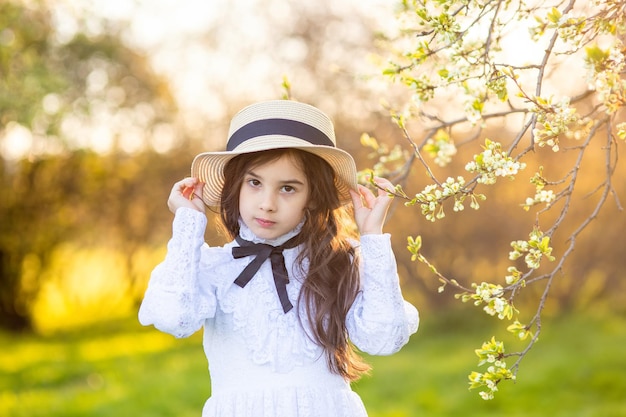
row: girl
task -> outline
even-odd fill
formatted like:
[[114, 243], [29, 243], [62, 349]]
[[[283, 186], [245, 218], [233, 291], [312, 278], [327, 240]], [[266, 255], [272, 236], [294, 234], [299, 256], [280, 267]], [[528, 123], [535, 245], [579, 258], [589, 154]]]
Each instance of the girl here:
[[[354, 346], [370, 354], [388, 355], [398, 351], [417, 329], [418, 311], [402, 297], [389, 237], [381, 231], [391, 199], [383, 190], [376, 195], [356, 183], [356, 165], [349, 154], [335, 147], [334, 128], [329, 118], [313, 106], [284, 100], [257, 103], [240, 111], [231, 122], [226, 151], [199, 154], [192, 163], [192, 176], [174, 184], [167, 204], [174, 214], [173, 233], [165, 260], [154, 269], [139, 312], [139, 321], [181, 338], [204, 328], [203, 346], [209, 363], [212, 393], [203, 410], [203, 417], [334, 417], [367, 416], [362, 401], [349, 385], [370, 368], [356, 354]], [[231, 241], [223, 247], [208, 247], [203, 240], [206, 223], [204, 206], [219, 207], [222, 226]], [[350, 201], [361, 242], [349, 238], [342, 215]], [[374, 179], [381, 188], [391, 189], [393, 185], [384, 179]]]

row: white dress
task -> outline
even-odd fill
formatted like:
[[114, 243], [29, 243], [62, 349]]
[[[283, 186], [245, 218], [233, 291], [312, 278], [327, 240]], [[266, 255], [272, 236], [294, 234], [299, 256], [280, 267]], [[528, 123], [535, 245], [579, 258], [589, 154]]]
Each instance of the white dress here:
[[[178, 337], [187, 337], [204, 327], [203, 345], [208, 362], [211, 379], [211, 395], [203, 409], [202, 417], [359, 417], [367, 415], [361, 400], [342, 377], [329, 371], [323, 349], [312, 340], [304, 308], [296, 304], [304, 275], [293, 264], [299, 248], [287, 249], [283, 253], [290, 278], [287, 291], [294, 308], [285, 314], [277, 295], [269, 259], [265, 262], [249, 283], [242, 288], [232, 283], [250, 261], [251, 257], [234, 259], [231, 253], [234, 241], [222, 247], [209, 247], [204, 241], [206, 218], [204, 214], [188, 208], [178, 208], [173, 223], [173, 233], [165, 260], [154, 269], [139, 312], [139, 319], [142, 325], [153, 325], [160, 330]], [[419, 320], [417, 310], [402, 297], [389, 235], [366, 235], [361, 237], [361, 290], [349, 312], [346, 323], [351, 341], [361, 350], [370, 354], [388, 355], [397, 352], [417, 329]], [[240, 234], [245, 240], [279, 245], [297, 233], [296, 229], [273, 242], [261, 241], [243, 224]]]

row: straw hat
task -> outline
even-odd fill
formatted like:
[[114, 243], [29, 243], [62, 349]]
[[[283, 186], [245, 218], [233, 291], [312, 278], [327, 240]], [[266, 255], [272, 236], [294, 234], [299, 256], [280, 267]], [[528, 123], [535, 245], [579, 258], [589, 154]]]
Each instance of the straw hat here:
[[289, 100], [277, 100], [256, 103], [244, 108], [234, 116], [231, 122], [225, 151], [201, 153], [194, 158], [191, 169], [191, 175], [204, 183], [202, 199], [207, 206], [219, 206], [221, 193], [224, 182], [224, 168], [228, 161], [241, 154], [280, 148], [291, 148], [300, 149], [314, 154], [325, 160], [335, 170], [335, 181], [341, 203], [346, 205], [350, 200], [349, 189], [357, 189], [357, 179], [355, 162], [351, 155], [337, 147], [333, 125], [329, 117], [313, 106]]

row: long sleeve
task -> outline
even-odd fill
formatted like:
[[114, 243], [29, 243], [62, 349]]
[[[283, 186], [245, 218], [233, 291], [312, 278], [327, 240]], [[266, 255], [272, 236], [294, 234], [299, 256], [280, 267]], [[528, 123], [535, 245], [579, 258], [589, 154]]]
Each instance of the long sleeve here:
[[381, 235], [365, 235], [361, 237], [360, 253], [361, 251], [361, 290], [349, 312], [346, 323], [351, 341], [361, 350], [367, 353], [377, 355], [388, 355], [396, 352], [407, 343], [410, 335], [416, 332], [419, 324], [419, 317], [417, 309], [411, 304], [404, 300], [401, 292], [395, 258], [391, 246], [389, 234]]
[[163, 262], [156, 266], [152, 273], [144, 298], [139, 310], [139, 320], [142, 325], [153, 325], [160, 330], [178, 337], [185, 337], [189, 336], [201, 328], [205, 319], [214, 316], [216, 305], [216, 299], [214, 290], [206, 280], [200, 282], [201, 259], [204, 243], [204, 233], [207, 220], [204, 214], [188, 208], [181, 208], [176, 211], [173, 223], [173, 234], [167, 246], [167, 253]]

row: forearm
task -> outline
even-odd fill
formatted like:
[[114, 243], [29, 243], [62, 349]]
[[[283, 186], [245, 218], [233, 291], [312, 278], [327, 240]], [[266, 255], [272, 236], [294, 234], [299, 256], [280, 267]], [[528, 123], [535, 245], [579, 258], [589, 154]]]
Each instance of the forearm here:
[[408, 340], [409, 336], [417, 330], [419, 319], [418, 313], [414, 306], [404, 300], [401, 291], [395, 258], [391, 248], [390, 235], [372, 235], [361, 237], [361, 291], [350, 312], [349, 329], [351, 339], [360, 349], [372, 354], [391, 354], [400, 349]]
[[164, 261], [153, 270], [144, 298], [139, 311], [139, 320], [144, 325], [153, 325], [160, 330], [174, 335], [178, 337], [187, 337], [199, 329], [206, 318], [215, 307], [211, 294], [205, 294], [199, 285], [198, 278], [200, 266], [201, 248], [204, 243], [204, 232], [206, 225], [206, 217], [201, 213], [181, 207], [176, 213], [173, 224], [173, 232], [172, 237], [168, 243], [168, 251]]

